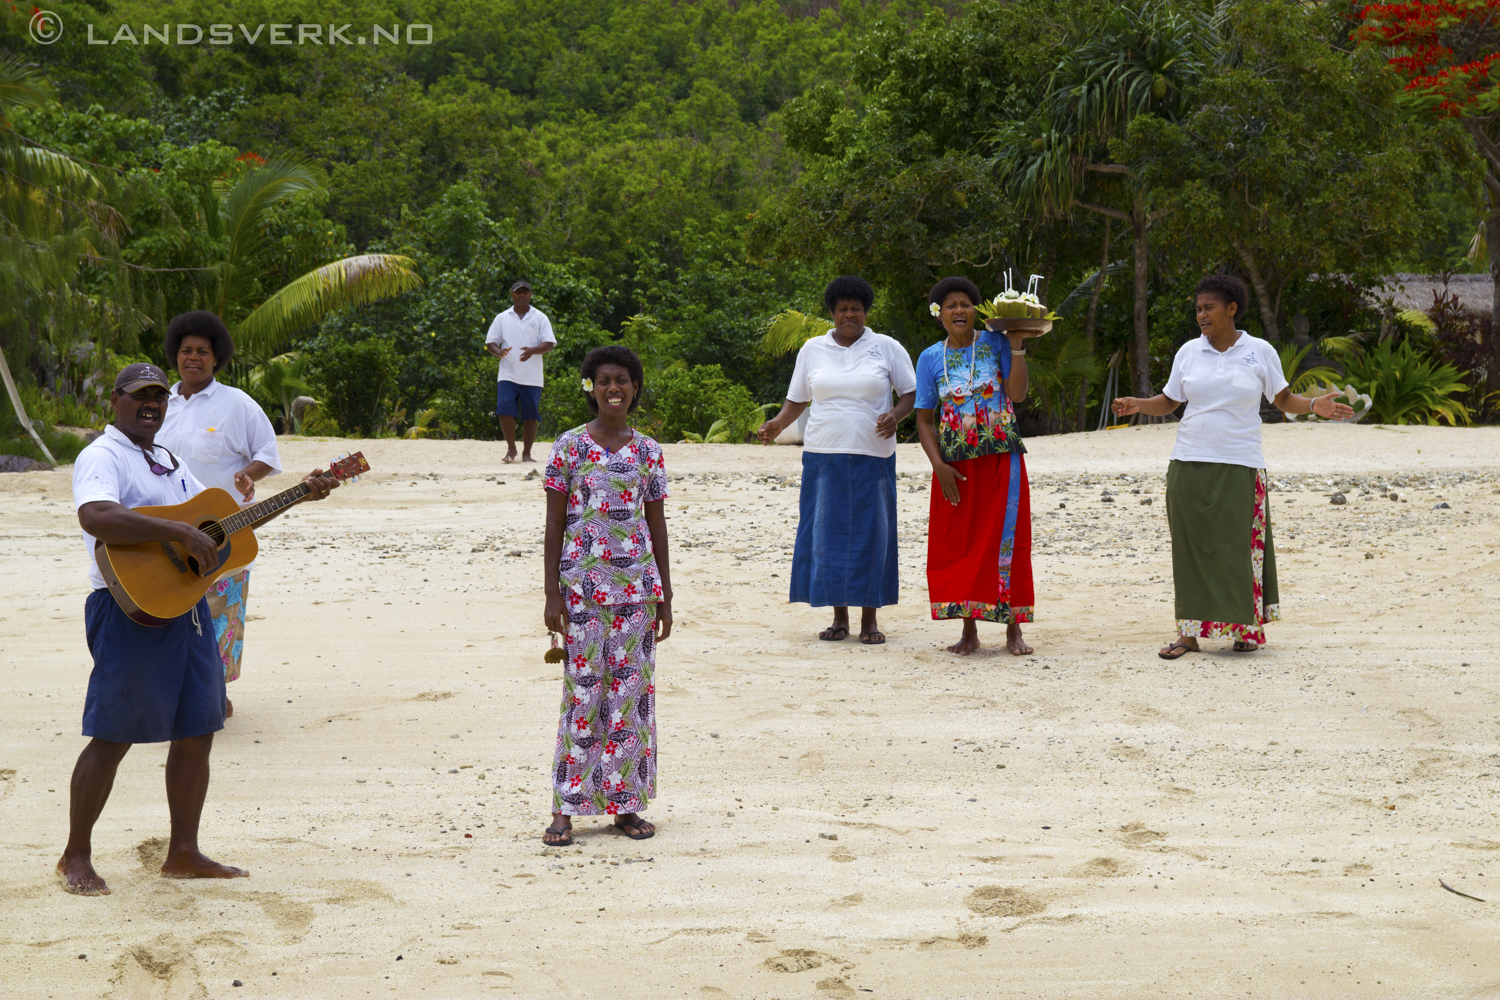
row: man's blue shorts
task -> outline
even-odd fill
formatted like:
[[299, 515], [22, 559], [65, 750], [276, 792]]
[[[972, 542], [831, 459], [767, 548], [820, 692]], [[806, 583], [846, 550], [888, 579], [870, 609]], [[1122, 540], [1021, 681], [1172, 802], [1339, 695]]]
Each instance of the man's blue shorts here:
[[498, 381], [497, 392], [496, 414], [519, 419], [523, 421], [535, 421], [540, 419], [539, 408], [542, 386], [523, 385], [507, 381]]
[[94, 661], [84, 706], [82, 735], [112, 742], [133, 744], [171, 741], [214, 733], [224, 728], [226, 687], [223, 668], [206, 599], [199, 601], [194, 611], [157, 628], [134, 623], [119, 607], [105, 588], [93, 590], [85, 602], [86, 639]]

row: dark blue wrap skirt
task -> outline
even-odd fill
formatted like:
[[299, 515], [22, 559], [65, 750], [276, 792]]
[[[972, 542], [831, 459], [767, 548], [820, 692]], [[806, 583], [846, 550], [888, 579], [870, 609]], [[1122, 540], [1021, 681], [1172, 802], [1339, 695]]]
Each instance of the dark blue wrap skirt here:
[[790, 584], [790, 601], [815, 606], [883, 607], [899, 601], [895, 457], [879, 458], [869, 456], [804, 452], [800, 500], [800, 518], [796, 533]]

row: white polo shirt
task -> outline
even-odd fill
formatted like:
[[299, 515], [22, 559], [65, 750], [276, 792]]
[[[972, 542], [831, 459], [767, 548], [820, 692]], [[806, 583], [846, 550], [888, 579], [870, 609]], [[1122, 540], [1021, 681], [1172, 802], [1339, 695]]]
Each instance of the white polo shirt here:
[[897, 340], [866, 327], [858, 341], [846, 348], [837, 343], [832, 329], [804, 344], [799, 351], [786, 398], [792, 402], [812, 404], [804, 436], [804, 451], [817, 453], [854, 454], [885, 458], [895, 454], [896, 438], [881, 438], [876, 432], [876, 419], [893, 408], [892, 394], [903, 395], [916, 390], [915, 368], [906, 349]]
[[[128, 507], [177, 505], [200, 492], [204, 487], [181, 460], [177, 471], [159, 476], [153, 473], [142, 449], [112, 425], [108, 425], [102, 434], [81, 451], [74, 464], [72, 487], [76, 510], [85, 504], [98, 501], [113, 501]], [[95, 539], [83, 531], [89, 582], [95, 590], [106, 586], [95, 560]], [[152, 455], [160, 466], [171, 469], [173, 462], [166, 449], [153, 444]]]
[[166, 414], [154, 441], [172, 450], [205, 487], [223, 489], [244, 507], [239, 489], [234, 485], [234, 475], [253, 461], [261, 461], [271, 468], [271, 475], [282, 473], [274, 428], [262, 408], [247, 393], [214, 380], [204, 389], [184, 399], [181, 394], [182, 382], [176, 383], [170, 391]]
[[523, 317], [517, 316], [514, 306], [497, 315], [489, 327], [484, 343], [512, 349], [509, 354], [499, 360], [497, 381], [508, 381], [519, 385], [543, 386], [543, 355], [535, 355], [525, 361], [520, 360], [521, 349], [556, 342], [550, 321], [544, 313], [532, 305]]
[[1184, 345], [1177, 352], [1164, 394], [1175, 401], [1187, 401], [1179, 426], [1171, 459], [1241, 465], [1257, 469], [1264, 468], [1260, 411], [1261, 398], [1272, 401], [1288, 384], [1282, 373], [1280, 359], [1272, 344], [1238, 330], [1239, 338], [1225, 353], [1215, 350], [1206, 334]]

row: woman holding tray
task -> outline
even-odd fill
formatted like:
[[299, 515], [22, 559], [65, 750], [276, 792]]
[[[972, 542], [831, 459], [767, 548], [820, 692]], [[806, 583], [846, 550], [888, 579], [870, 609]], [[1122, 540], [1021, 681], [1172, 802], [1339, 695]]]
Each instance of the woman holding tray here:
[[1199, 638], [1229, 637], [1236, 652], [1252, 652], [1265, 642], [1264, 623], [1279, 620], [1276, 572], [1261, 440], [1260, 400], [1263, 396], [1285, 412], [1345, 420], [1354, 414], [1349, 406], [1334, 401], [1334, 393], [1311, 399], [1291, 393], [1274, 347], [1234, 326], [1248, 306], [1246, 283], [1230, 274], [1205, 276], [1195, 290], [1197, 319], [1202, 335], [1178, 349], [1165, 390], [1152, 398], [1121, 397], [1112, 402], [1115, 415], [1168, 415], [1187, 401], [1168, 468], [1166, 501], [1172, 549], [1178, 639], [1158, 652], [1163, 659], [1175, 659], [1199, 648]]
[[1032, 621], [1033, 601], [1029, 496], [1023, 444], [1017, 433], [1013, 403], [1025, 398], [1029, 386], [1023, 339], [1037, 333], [1017, 331], [1004, 335], [977, 328], [979, 291], [967, 278], [951, 277], [940, 280], [929, 292], [930, 308], [945, 330], [946, 338], [923, 351], [917, 362], [916, 416], [920, 441], [933, 469], [928, 542], [928, 585], [933, 619], [963, 619], [960, 641], [947, 648], [956, 655], [969, 655], [980, 647], [977, 620], [1007, 624], [1007, 650], [1015, 656], [1034, 652], [1022, 636], [1021, 623]]

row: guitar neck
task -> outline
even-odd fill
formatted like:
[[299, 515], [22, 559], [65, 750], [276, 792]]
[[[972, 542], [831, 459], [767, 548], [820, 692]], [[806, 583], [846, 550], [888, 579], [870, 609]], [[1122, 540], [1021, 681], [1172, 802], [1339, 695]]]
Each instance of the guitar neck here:
[[226, 535], [247, 527], [254, 528], [311, 495], [311, 488], [304, 482], [260, 502], [244, 508], [237, 513], [223, 519], [220, 523]]

